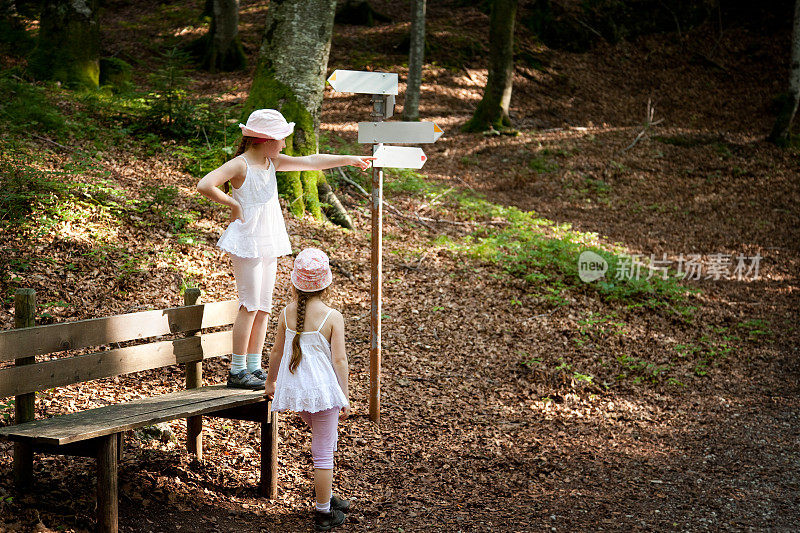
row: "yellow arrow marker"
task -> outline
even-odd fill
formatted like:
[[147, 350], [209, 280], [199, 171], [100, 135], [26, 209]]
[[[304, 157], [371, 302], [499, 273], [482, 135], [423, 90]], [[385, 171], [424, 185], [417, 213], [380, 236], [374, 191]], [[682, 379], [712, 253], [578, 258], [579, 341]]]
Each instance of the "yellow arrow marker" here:
[[439, 125], [434, 124], [434, 132], [437, 133], [443, 133], [443, 129], [442, 131], [438, 126]]
[[336, 81], [336, 73], [334, 70], [334, 73], [329, 77], [327, 81], [329, 82]]

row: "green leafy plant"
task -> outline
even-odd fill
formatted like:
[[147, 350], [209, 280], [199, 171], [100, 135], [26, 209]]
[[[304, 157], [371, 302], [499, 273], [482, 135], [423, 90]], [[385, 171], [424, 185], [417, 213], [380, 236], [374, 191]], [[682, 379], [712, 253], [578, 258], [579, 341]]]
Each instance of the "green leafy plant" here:
[[206, 134], [214, 122], [208, 101], [191, 96], [187, 88], [189, 80], [183, 65], [188, 64], [190, 60], [185, 53], [174, 48], [162, 55], [163, 65], [148, 77], [153, 89], [143, 97], [146, 106], [142, 117], [147, 128], [168, 136], [177, 138], [198, 137]]
[[663, 375], [672, 368], [672, 364], [660, 365], [641, 359], [630, 356], [626, 354], [621, 354], [615, 358], [621, 368], [621, 372], [616, 379], [623, 380], [631, 377], [634, 384], [644, 382], [656, 383], [660, 381]]
[[13, 417], [13, 413], [15, 406], [15, 400], [16, 399], [12, 398], [5, 401], [0, 400], [0, 416], [2, 416], [5, 421], [10, 421]]
[[0, 122], [5, 131], [20, 132], [35, 130], [42, 134], [49, 134], [57, 138], [63, 137], [70, 129], [67, 120], [58, 107], [52, 103], [45, 88], [28, 83], [18, 76], [16, 71], [10, 69], [0, 74], [0, 92], [4, 95], [0, 102]]

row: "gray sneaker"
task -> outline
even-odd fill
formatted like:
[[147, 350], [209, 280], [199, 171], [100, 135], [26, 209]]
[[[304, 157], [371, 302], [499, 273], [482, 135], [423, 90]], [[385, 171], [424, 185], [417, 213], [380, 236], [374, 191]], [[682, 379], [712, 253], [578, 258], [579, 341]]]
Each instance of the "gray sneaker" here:
[[263, 369], [259, 368], [254, 371], [251, 374], [257, 378], [257, 379], [266, 381], [267, 377], [267, 374]]
[[237, 388], [255, 390], [265, 389], [265, 380], [260, 379], [252, 373], [250, 373], [246, 370], [243, 370], [235, 374], [231, 373], [228, 374], [227, 387], [232, 388]]

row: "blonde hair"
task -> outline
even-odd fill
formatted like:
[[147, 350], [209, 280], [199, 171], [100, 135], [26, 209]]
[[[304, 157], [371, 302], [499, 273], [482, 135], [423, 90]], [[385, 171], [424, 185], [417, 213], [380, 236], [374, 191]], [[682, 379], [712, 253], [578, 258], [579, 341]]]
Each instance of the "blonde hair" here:
[[295, 291], [297, 299], [297, 316], [296, 321], [295, 336], [292, 342], [292, 353], [288, 368], [293, 375], [302, 359], [302, 353], [300, 345], [300, 337], [304, 329], [306, 305], [307, 300], [317, 296], [321, 297], [325, 293], [326, 289], [322, 289], [318, 291], [301, 291], [295, 287]]

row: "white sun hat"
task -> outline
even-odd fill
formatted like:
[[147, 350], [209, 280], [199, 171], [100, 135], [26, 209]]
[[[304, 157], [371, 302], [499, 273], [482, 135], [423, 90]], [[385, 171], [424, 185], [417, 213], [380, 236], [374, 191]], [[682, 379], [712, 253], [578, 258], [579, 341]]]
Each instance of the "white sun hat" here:
[[288, 122], [279, 111], [272, 109], [259, 109], [251, 113], [246, 124], [238, 124], [244, 136], [268, 139], [283, 139], [292, 133], [295, 125], [295, 122]]

